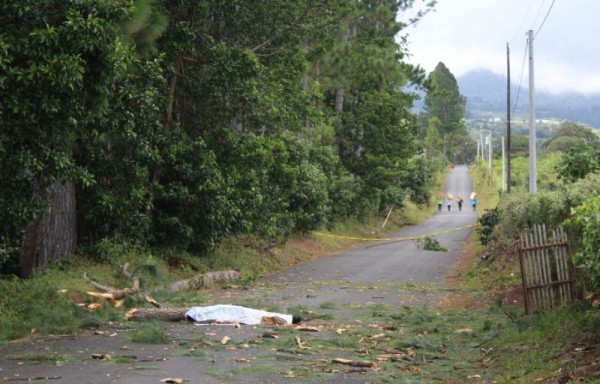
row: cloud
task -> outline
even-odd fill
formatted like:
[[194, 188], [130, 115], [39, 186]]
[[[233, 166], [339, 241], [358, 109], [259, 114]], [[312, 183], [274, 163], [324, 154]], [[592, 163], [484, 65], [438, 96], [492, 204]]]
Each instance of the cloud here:
[[[426, 71], [432, 71], [441, 60], [456, 77], [472, 70], [487, 69], [499, 74], [506, 74], [506, 43], [510, 43], [511, 59], [511, 78], [517, 83], [523, 71], [523, 82], [528, 82], [528, 59], [526, 55], [526, 30], [533, 29], [537, 35], [534, 44], [534, 56], [536, 89], [543, 89], [551, 92], [574, 91], [585, 93], [600, 93], [600, 36], [597, 32], [597, 16], [600, 12], [600, 0], [556, 1], [550, 13], [548, 12], [551, 2], [543, 0], [439, 0], [435, 12], [428, 14], [417, 25], [406, 30], [408, 37], [409, 62], [421, 65]], [[542, 22], [547, 14], [547, 18], [542, 27]]]

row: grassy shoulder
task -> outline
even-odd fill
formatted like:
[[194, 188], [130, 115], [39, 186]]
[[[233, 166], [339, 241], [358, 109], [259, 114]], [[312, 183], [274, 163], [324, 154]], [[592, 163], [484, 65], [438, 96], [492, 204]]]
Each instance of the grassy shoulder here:
[[[491, 250], [479, 244], [475, 234], [466, 247], [467, 251], [461, 258], [450, 285], [459, 292], [470, 292], [470, 298], [457, 301], [454, 306], [463, 305], [472, 308], [475, 316], [483, 316], [493, 307], [503, 315], [506, 321], [482, 347], [482, 365], [495, 372], [494, 381], [500, 383], [559, 383], [577, 382], [596, 383], [600, 378], [600, 310], [585, 302], [576, 303], [568, 307], [538, 312], [526, 317], [524, 310], [520, 271], [516, 248], [506, 248]], [[479, 162], [472, 167], [475, 189], [479, 192], [480, 204], [478, 210], [480, 214], [496, 206], [501, 195], [501, 172], [494, 173], [495, 182], [490, 185], [489, 170], [487, 163]], [[539, 183], [543, 188], [550, 188], [558, 182], [552, 171], [559, 158], [556, 154], [541, 157]], [[513, 161], [517, 190], [526, 190], [527, 165], [526, 158]], [[493, 171], [501, 171], [498, 166]]]
[[130, 287], [132, 282], [121, 273], [123, 265], [129, 263], [131, 273], [140, 278], [142, 291], [152, 291], [159, 301], [166, 302], [171, 306], [184, 306], [192, 302], [202, 305], [202, 296], [195, 293], [193, 299], [187, 293], [175, 294], [164, 288], [173, 282], [211, 271], [235, 269], [241, 272], [241, 284], [251, 284], [257, 277], [278, 271], [293, 265], [333, 254], [362, 242], [351, 238], [374, 238], [397, 230], [403, 226], [418, 222], [431, 215], [433, 208], [428, 206], [417, 206], [407, 201], [404, 209], [393, 209], [390, 215], [373, 217], [361, 222], [355, 221], [338, 224], [325, 233], [334, 233], [348, 238], [323, 236], [315, 233], [294, 236], [282, 244], [268, 243], [256, 238], [227, 238], [210, 254], [203, 257], [196, 257], [177, 250], [150, 250], [108, 241], [102, 244], [101, 251], [93, 257], [82, 253], [65, 259], [28, 280], [12, 279], [0, 279], [0, 342], [39, 335], [74, 334], [85, 327], [95, 327], [108, 322], [121, 320], [126, 309], [145, 304], [139, 297], [128, 297], [117, 310], [104, 302], [101, 310], [91, 311], [87, 307], [97, 301], [85, 292], [96, 290], [84, 276], [111, 288], [119, 289]]
[[[473, 236], [460, 259], [443, 299], [438, 307], [396, 308], [373, 304], [341, 308], [335, 303], [324, 304], [312, 315], [331, 331], [302, 341], [313, 349], [309, 351], [298, 347], [293, 334], [270, 342], [269, 348], [296, 349], [298, 353], [315, 353], [319, 356], [349, 356], [359, 359], [374, 359], [387, 368], [380, 371], [380, 382], [398, 382], [400, 376], [411, 382], [464, 382], [470, 379], [492, 380], [498, 383], [565, 382], [571, 381], [595, 382], [599, 374], [600, 310], [580, 304], [525, 316], [521, 304], [519, 272], [515, 255], [485, 260], [480, 258], [486, 251]], [[338, 252], [362, 242], [351, 237], [374, 238], [430, 216], [434, 210], [434, 205], [420, 207], [408, 205], [405, 210], [393, 210], [384, 227], [385, 217], [376, 217], [364, 222], [349, 222], [335, 226], [328, 232], [349, 237], [343, 238], [308, 234], [292, 238], [284, 244], [267, 244], [257, 239], [241, 238], [225, 240], [210, 256], [199, 258], [171, 250], [151, 253], [144, 250], [107, 243], [102, 263], [83, 256], [68, 259], [30, 280], [0, 280], [0, 338], [4, 341], [33, 335], [74, 334], [85, 328], [95, 328], [117, 321], [120, 327], [132, 327], [131, 337], [137, 342], [166, 342], [163, 336], [154, 325], [122, 322], [126, 309], [145, 305], [142, 298], [128, 297], [120, 308], [112, 308], [104, 301], [99, 309], [91, 311], [85, 307], [97, 301], [84, 293], [93, 289], [82, 273], [108, 286], [122, 288], [132, 284], [121, 273], [121, 265], [130, 263], [135, 274], [141, 278], [144, 290], [152, 291], [156, 299], [171, 306], [203, 305], [211, 300], [200, 291], [174, 294], [161, 288], [173, 281], [211, 270], [239, 269], [243, 277], [238, 286], [251, 286], [256, 277]], [[472, 170], [482, 210], [496, 205], [497, 189], [485, 190], [480, 167], [475, 165]], [[407, 285], [394, 288], [409, 292], [420, 288]], [[312, 373], [291, 367], [298, 377]], [[400, 364], [394, 360], [401, 355], [411, 357]], [[346, 314], [337, 319], [336, 309]], [[208, 348], [219, 348], [219, 342], [214, 343]], [[242, 304], [252, 306], [254, 298]]]

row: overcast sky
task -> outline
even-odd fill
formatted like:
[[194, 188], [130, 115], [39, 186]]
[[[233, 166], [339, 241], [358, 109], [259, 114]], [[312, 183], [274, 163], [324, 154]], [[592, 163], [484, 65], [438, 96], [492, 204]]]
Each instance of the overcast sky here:
[[528, 83], [528, 62], [525, 55], [526, 33], [531, 28], [537, 35], [533, 43], [535, 88], [552, 92], [575, 91], [586, 93], [600, 93], [600, 0], [556, 0], [543, 25], [543, 21], [554, 0], [438, 0], [435, 11], [425, 16], [416, 26], [407, 28], [410, 57], [409, 62], [420, 65], [428, 72], [432, 71], [440, 60], [457, 77], [471, 70], [485, 68], [502, 75], [506, 75], [506, 44], [509, 43], [511, 54], [511, 82], [517, 86], [523, 72], [522, 82], [526, 87]]

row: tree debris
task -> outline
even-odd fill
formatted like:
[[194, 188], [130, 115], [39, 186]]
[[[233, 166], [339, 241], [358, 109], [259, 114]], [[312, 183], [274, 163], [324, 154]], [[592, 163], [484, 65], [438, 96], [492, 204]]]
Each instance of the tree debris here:
[[167, 379], [162, 379], [161, 382], [169, 384], [183, 384], [184, 380], [185, 379], [177, 378], [165, 378]]
[[310, 349], [310, 347], [306, 347], [303, 343], [300, 337], [296, 336], [295, 339], [296, 344], [298, 347], [299, 348], [304, 350], [305, 349]]
[[195, 276], [191, 278], [178, 281], [175, 282], [170, 285], [170, 290], [173, 292], [179, 292], [185, 290], [196, 290], [209, 287], [215, 284], [215, 283], [235, 281], [240, 279], [241, 275], [240, 271], [232, 269], [231, 270], [208, 272]]
[[373, 362], [369, 361], [359, 360], [351, 360], [340, 358], [336, 358], [332, 360], [332, 363], [336, 364], [365, 368], [377, 368], [377, 364]]
[[135, 320], [139, 321], [150, 320], [177, 321], [186, 320], [185, 314], [190, 308], [170, 308], [162, 307], [160, 308], [134, 308], [128, 311], [125, 316], [127, 320]]
[[112, 360], [112, 356], [109, 354], [105, 354], [107, 353], [101, 354], [95, 353], [91, 355], [92, 359], [97, 360]]
[[110, 287], [108, 287], [96, 282], [88, 277], [86, 273], [82, 276], [95, 287], [101, 291], [100, 293], [96, 292], [87, 292], [87, 294], [97, 298], [103, 298], [109, 300], [118, 300], [123, 298], [129, 295], [138, 293], [140, 289], [140, 284], [139, 277], [133, 275], [128, 271], [129, 263], [125, 263], [121, 271], [123, 275], [132, 281], [132, 287], [118, 290]]
[[62, 376], [39, 376], [37, 377], [12, 377], [2, 378], [1, 382], [20, 381], [26, 381], [30, 382], [44, 380], [57, 380], [62, 379]]

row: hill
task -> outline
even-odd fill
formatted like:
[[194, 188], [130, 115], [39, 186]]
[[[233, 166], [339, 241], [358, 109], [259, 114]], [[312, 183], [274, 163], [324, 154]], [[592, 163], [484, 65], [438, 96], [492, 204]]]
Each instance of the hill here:
[[[469, 72], [457, 78], [461, 94], [467, 97], [467, 118], [489, 117], [491, 115], [502, 116], [506, 115], [506, 77], [487, 70], [478, 70]], [[600, 130], [600, 94], [586, 95], [574, 92], [555, 94], [537, 90], [536, 95], [536, 115], [538, 119], [547, 119], [568, 120], [588, 125]], [[511, 91], [511, 101], [513, 114], [525, 117], [528, 113], [528, 88], [523, 84], [518, 88], [519, 79], [512, 78], [513, 85]]]

